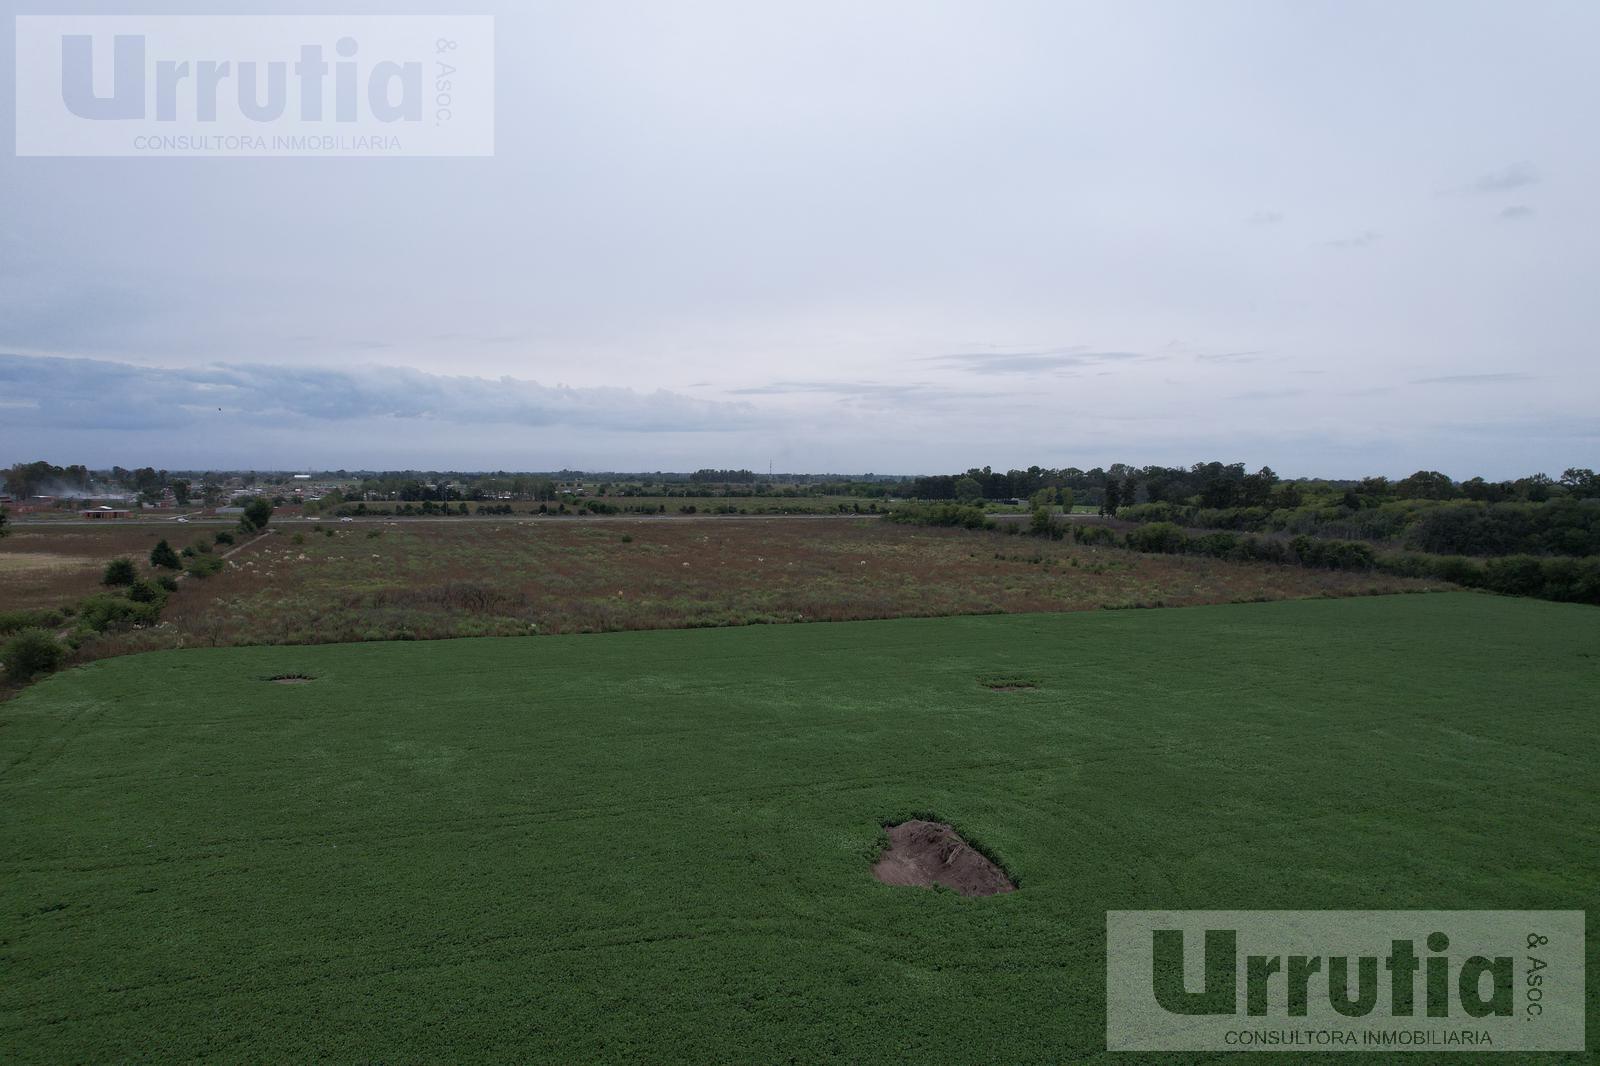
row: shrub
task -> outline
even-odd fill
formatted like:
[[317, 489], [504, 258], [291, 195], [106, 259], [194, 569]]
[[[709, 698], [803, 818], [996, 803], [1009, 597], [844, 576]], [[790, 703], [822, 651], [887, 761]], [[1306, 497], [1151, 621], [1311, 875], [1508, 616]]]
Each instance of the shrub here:
[[165, 590], [169, 592], [176, 591], [178, 587], [177, 578], [171, 575], [160, 575], [157, 579], [157, 583]]
[[126, 558], [119, 558], [110, 561], [106, 566], [102, 579], [102, 584], [109, 586], [123, 586], [132, 584], [137, 578], [137, 572], [132, 561]]
[[1253, 545], [1256, 538], [1244, 537], [1232, 532], [1222, 531], [1189, 538], [1186, 551], [1215, 558], [1231, 559], [1246, 558], [1247, 545]]
[[5, 612], [0, 612], [0, 635], [13, 633], [20, 630], [32, 628], [51, 629], [60, 627], [65, 620], [61, 611], [53, 609], [25, 609]]
[[1169, 502], [1153, 502], [1149, 503], [1126, 506], [1119, 509], [1119, 517], [1125, 520], [1136, 522], [1170, 522], [1178, 524], [1188, 524], [1185, 520], [1188, 508], [1183, 508]]
[[902, 524], [980, 529], [992, 528], [994, 524], [981, 507], [952, 503], [937, 503], [933, 504], [910, 504], [895, 508], [885, 515], [885, 519], [891, 522]]
[[182, 564], [178, 555], [166, 540], [162, 538], [150, 553], [150, 562], [152, 566], [176, 570], [181, 568]]
[[149, 580], [140, 580], [129, 586], [126, 595], [133, 602], [152, 604], [160, 606], [165, 604], [167, 597], [167, 590], [159, 583]]
[[126, 626], [153, 624], [158, 617], [159, 609], [155, 604], [136, 602], [120, 596], [102, 594], [85, 599], [78, 606], [78, 629], [99, 633]]
[[1169, 522], [1153, 522], [1130, 531], [1127, 535], [1127, 546], [1133, 550], [1148, 553], [1181, 554], [1188, 548], [1188, 538], [1179, 527]]
[[185, 570], [192, 578], [202, 580], [219, 572], [225, 567], [222, 560], [214, 555], [197, 557]]
[[225, 531], [220, 531], [215, 534], [214, 540], [216, 544], [224, 544], [231, 545], [235, 543], [235, 538], [232, 533]]
[[60, 665], [67, 651], [52, 634], [42, 629], [30, 628], [18, 632], [0, 651], [0, 656], [4, 661], [6, 674], [13, 681], [24, 682], [38, 675], [54, 672]]
[[1071, 529], [1074, 542], [1086, 546], [1115, 546], [1118, 542], [1118, 535], [1110, 528], [1102, 525], [1074, 524]]

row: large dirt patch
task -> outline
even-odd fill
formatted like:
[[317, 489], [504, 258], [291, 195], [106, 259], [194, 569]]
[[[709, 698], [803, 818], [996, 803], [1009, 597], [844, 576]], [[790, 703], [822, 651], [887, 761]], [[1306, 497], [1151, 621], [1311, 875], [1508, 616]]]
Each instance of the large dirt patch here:
[[1016, 887], [1004, 871], [962, 839], [950, 825], [937, 822], [914, 820], [887, 828], [889, 845], [873, 866], [873, 874], [885, 884], [927, 887], [939, 885], [967, 896], [986, 896], [1015, 891]]

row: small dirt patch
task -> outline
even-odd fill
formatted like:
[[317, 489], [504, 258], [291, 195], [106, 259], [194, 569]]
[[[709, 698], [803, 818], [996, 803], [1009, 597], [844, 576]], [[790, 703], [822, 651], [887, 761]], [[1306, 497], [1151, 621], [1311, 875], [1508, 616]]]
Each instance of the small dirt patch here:
[[879, 857], [873, 867], [873, 874], [882, 882], [892, 885], [928, 887], [939, 885], [967, 896], [987, 896], [1015, 891], [1016, 887], [1004, 871], [962, 839], [951, 826], [938, 822], [914, 820], [886, 828], [890, 846]]
[[279, 684], [302, 684], [310, 682], [316, 679], [312, 675], [297, 673], [273, 675], [265, 680]]
[[991, 676], [978, 679], [980, 684], [992, 690], [1009, 692], [1031, 690], [1039, 687], [1039, 682], [1033, 678], [1013, 676]]

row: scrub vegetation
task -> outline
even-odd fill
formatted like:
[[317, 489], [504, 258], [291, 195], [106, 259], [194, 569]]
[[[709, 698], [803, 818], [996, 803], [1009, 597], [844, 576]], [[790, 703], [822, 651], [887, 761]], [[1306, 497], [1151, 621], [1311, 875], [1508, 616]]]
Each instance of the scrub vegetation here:
[[520, 635], [971, 614], [1165, 606], [1416, 590], [1448, 586], [1394, 576], [1316, 571], [1214, 559], [1144, 555], [1117, 547], [1033, 540], [991, 532], [901, 526], [872, 519], [721, 519], [702, 520], [564, 521], [330, 524], [272, 537], [229, 561], [211, 580], [172, 599], [159, 624], [108, 635], [85, 652], [94, 656], [193, 645], [293, 644], [500, 635]]

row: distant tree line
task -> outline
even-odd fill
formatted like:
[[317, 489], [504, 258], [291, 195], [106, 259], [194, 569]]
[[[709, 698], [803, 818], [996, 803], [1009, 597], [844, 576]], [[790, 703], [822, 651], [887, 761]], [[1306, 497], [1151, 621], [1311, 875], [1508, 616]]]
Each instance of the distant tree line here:
[[1113, 465], [1085, 470], [1074, 467], [1055, 469], [1036, 466], [999, 472], [988, 467], [968, 469], [965, 473], [915, 477], [909, 485], [909, 495], [916, 499], [965, 501], [1025, 499], [1046, 488], [1072, 490], [1082, 502], [1103, 507], [1109, 514], [1135, 504], [1168, 502], [1212, 509], [1265, 507], [1270, 509], [1297, 508], [1309, 497], [1337, 496], [1354, 508], [1388, 500], [1438, 500], [1467, 499], [1491, 503], [1517, 500], [1537, 503], [1560, 497], [1600, 497], [1600, 476], [1586, 468], [1568, 468], [1558, 480], [1540, 473], [1514, 480], [1490, 482], [1478, 476], [1460, 483], [1437, 471], [1419, 471], [1395, 482], [1379, 476], [1353, 481], [1308, 480], [1284, 481], [1268, 466], [1251, 473], [1243, 463], [1212, 461], [1185, 467]]
[[1559, 496], [1541, 503], [1519, 502], [1489, 503], [1463, 499], [1445, 501], [1424, 498], [1385, 500], [1362, 495], [1315, 498], [1296, 507], [1275, 508], [1261, 507], [1210, 508], [1191, 504], [1151, 503], [1121, 509], [1120, 518], [1138, 522], [1171, 523], [1188, 528], [1338, 537], [1397, 544], [1408, 549], [1430, 553], [1489, 557], [1519, 554], [1580, 556], [1600, 555], [1600, 499]]

